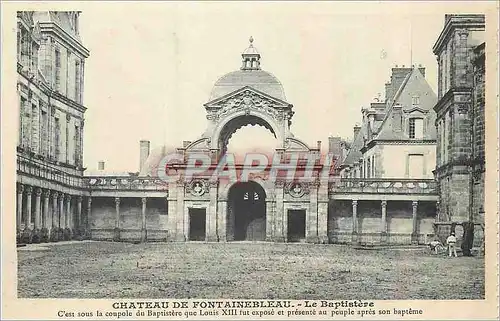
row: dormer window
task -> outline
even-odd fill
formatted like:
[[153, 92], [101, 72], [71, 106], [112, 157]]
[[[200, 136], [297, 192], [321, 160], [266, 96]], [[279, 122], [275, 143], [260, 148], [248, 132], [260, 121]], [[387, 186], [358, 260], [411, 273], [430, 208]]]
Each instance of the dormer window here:
[[423, 137], [423, 119], [421, 118], [410, 118], [409, 121], [409, 128], [408, 132], [409, 134], [409, 138], [416, 139], [422, 139]]
[[420, 100], [419, 98], [421, 97], [417, 96], [413, 96], [412, 99], [412, 105], [415, 106], [419, 106], [420, 104]]

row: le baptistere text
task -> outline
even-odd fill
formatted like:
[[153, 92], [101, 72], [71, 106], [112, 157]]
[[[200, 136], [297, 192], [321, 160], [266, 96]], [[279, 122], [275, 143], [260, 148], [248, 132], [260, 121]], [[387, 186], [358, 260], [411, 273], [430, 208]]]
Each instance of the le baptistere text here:
[[388, 316], [403, 317], [413, 315], [423, 315], [423, 310], [409, 307], [388, 309], [382, 308], [376, 308], [374, 301], [352, 300], [329, 301], [323, 300], [314, 301], [258, 300], [232, 301], [177, 301], [125, 301], [113, 302], [109, 310], [87, 310], [83, 309], [78, 311], [60, 309], [57, 313], [57, 317], [69, 319], [73, 318], [86, 319], [96, 318], [101, 319], [135, 319], [146, 318], [150, 319], [169, 318], [181, 318], [186, 319], [222, 317], [245, 317], [253, 318], [284, 317], [291, 318], [308, 316], [322, 318], [361, 318], [373, 316]]

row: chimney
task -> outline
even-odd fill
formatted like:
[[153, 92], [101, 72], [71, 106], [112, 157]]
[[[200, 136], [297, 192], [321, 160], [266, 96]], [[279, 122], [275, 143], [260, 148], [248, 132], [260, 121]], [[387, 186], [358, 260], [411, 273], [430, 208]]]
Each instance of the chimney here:
[[341, 153], [341, 139], [342, 138], [338, 137], [329, 136], [329, 153], [334, 154], [332, 155], [338, 159], [340, 159]]
[[140, 143], [140, 166], [139, 171], [142, 172], [143, 170], [144, 165], [150, 153], [150, 141], [146, 140], [141, 140]]
[[321, 141], [317, 141], [317, 149], [320, 150], [321, 148]]
[[392, 68], [391, 82], [392, 86], [392, 94], [394, 95], [398, 90], [406, 77], [412, 70], [412, 68], [405, 68], [403, 64], [403, 67], [400, 67]]
[[99, 161], [98, 164], [98, 170], [100, 171], [104, 171], [105, 169], [105, 162], [103, 161]]
[[393, 109], [392, 118], [392, 125], [394, 130], [397, 131], [401, 131], [402, 129], [402, 107], [399, 103], [398, 105], [394, 105]]
[[353, 140], [354, 140], [358, 134], [361, 128], [357, 123], [353, 128], [353, 135], [354, 133]]

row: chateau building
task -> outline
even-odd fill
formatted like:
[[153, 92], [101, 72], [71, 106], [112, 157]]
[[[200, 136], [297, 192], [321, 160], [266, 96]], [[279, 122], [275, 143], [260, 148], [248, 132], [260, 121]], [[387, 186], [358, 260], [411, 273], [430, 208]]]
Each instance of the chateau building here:
[[[485, 15], [469, 14], [467, 15], [446, 15], [444, 27], [435, 44], [433, 50], [438, 62], [438, 101], [434, 107], [437, 114], [436, 124], [437, 128], [437, 164], [435, 174], [439, 189], [440, 206], [437, 222], [443, 232], [447, 233], [452, 225], [473, 222], [478, 225], [484, 224], [484, 185], [485, 163], [485, 50], [484, 34], [485, 26]], [[482, 233], [481, 229], [475, 229], [475, 233]]]
[[[416, 243], [425, 241], [418, 238], [435, 235], [433, 225], [436, 213], [435, 203], [436, 199], [432, 172], [435, 166], [436, 133], [434, 123], [436, 118], [433, 109], [437, 99], [435, 94], [425, 79], [425, 67], [396, 67], [392, 69], [391, 81], [385, 84], [385, 102], [378, 99], [370, 104], [370, 108], [362, 108], [362, 124], [354, 126], [352, 143], [348, 146], [345, 142], [337, 141], [341, 154], [337, 169], [344, 186], [394, 186], [398, 185], [410, 187], [406, 195], [387, 195], [377, 193], [362, 202], [354, 195], [349, 196], [363, 207], [352, 209], [358, 211], [358, 233], [379, 237], [377, 233], [382, 233], [382, 242], [399, 243], [409, 242]], [[334, 212], [349, 213], [349, 204], [340, 200], [333, 203]], [[410, 188], [423, 186], [432, 190], [431, 195], [420, 196]], [[352, 224], [347, 217], [338, 222], [346, 231]], [[330, 138], [330, 146], [335, 138]], [[383, 216], [382, 223], [378, 221]]]
[[19, 132], [17, 148], [17, 238], [26, 242], [68, 239], [75, 235], [85, 236], [86, 218], [85, 214], [87, 189], [83, 186], [83, 143], [84, 114], [86, 109], [83, 105], [84, 63], [90, 52], [81, 43], [78, 27], [79, 12], [60, 12], [46, 11], [33, 12], [26, 11], [17, 13], [17, 67], [18, 75], [17, 88], [19, 112]]
[[[18, 61], [19, 133], [17, 157], [17, 228], [19, 242], [40, 242], [89, 237], [95, 240], [134, 241], [255, 241], [365, 244], [426, 244], [443, 226], [469, 219], [469, 212], [481, 213], [484, 194], [484, 44], [473, 42], [480, 17], [470, 16], [466, 19], [447, 16], [446, 26], [434, 49], [440, 60], [440, 84], [437, 97], [425, 79], [425, 68], [418, 66], [392, 68], [391, 80], [385, 84], [385, 101], [375, 101], [362, 110], [360, 125], [354, 127], [353, 140], [349, 144], [338, 137], [329, 137], [328, 149], [338, 165], [327, 181], [318, 179], [319, 172], [330, 164], [315, 165], [312, 182], [302, 182], [270, 178], [269, 169], [251, 176], [249, 181], [231, 181], [204, 175], [183, 179], [194, 166], [185, 160], [191, 155], [205, 155], [213, 168], [226, 156], [228, 140], [241, 127], [249, 124], [263, 126], [275, 136], [277, 147], [272, 151], [284, 165], [295, 155], [325, 155], [320, 142], [312, 147], [293, 135], [291, 126], [295, 108], [287, 99], [283, 84], [273, 75], [262, 68], [261, 57], [252, 40], [241, 56], [241, 67], [217, 80], [200, 111], [206, 114], [207, 126], [197, 139], [185, 142], [175, 150], [183, 159], [169, 168], [181, 176], [179, 180], [167, 183], [158, 174], [164, 157], [170, 152], [165, 147], [151, 152], [149, 141], [140, 141], [140, 174], [114, 174], [106, 172], [102, 163], [98, 172], [84, 175], [82, 145], [85, 108], [83, 104], [84, 63], [89, 54], [79, 38], [77, 12], [19, 12], [18, 17]], [[453, 55], [440, 54], [449, 46]], [[304, 170], [305, 164], [298, 162], [297, 171]], [[235, 166], [240, 170], [243, 163], [237, 162]], [[459, 190], [465, 184], [470, 187]]]

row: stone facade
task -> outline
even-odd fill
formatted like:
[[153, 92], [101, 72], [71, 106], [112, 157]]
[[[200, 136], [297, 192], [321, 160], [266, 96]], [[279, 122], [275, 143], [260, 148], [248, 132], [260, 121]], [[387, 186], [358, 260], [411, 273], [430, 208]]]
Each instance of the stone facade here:
[[484, 39], [485, 19], [484, 15], [446, 15], [444, 28], [434, 46], [433, 50], [438, 60], [439, 69], [438, 76], [438, 101], [434, 108], [437, 114], [436, 124], [438, 133], [437, 148], [437, 164], [435, 174], [439, 188], [440, 205], [438, 219], [438, 225], [443, 231], [439, 234], [447, 234], [456, 224], [471, 221], [478, 225], [476, 232], [483, 233], [479, 225], [484, 224], [484, 151], [485, 147], [484, 114]]
[[[114, 175], [101, 171], [95, 175], [83, 175], [82, 160], [82, 143], [84, 119], [83, 92], [84, 61], [88, 54], [78, 38], [78, 13], [71, 12], [19, 13], [20, 27], [19, 62], [20, 130], [18, 152], [18, 194], [17, 223], [20, 242], [33, 241], [33, 230], [45, 228], [51, 241], [74, 237], [133, 242], [156, 241], [207, 241], [211, 242], [250, 241], [365, 244], [426, 244], [435, 236], [434, 225], [437, 213], [438, 189], [432, 174], [436, 157], [436, 114], [432, 108], [436, 103], [436, 97], [425, 80], [425, 69], [421, 67], [396, 67], [386, 89], [386, 102], [376, 101], [362, 111], [363, 123], [354, 128], [354, 141], [349, 143], [337, 137], [330, 137], [327, 150], [340, 165], [325, 181], [318, 176], [323, 166], [329, 168], [330, 164], [320, 164], [313, 169], [313, 180], [305, 182], [269, 178], [273, 175], [269, 169], [250, 177], [249, 181], [234, 181], [202, 175], [185, 179], [194, 164], [183, 161], [170, 168], [180, 175], [178, 180], [167, 183], [158, 176], [162, 158], [169, 152], [165, 148], [150, 152], [148, 140], [140, 143], [140, 174]], [[206, 130], [195, 141], [187, 141], [174, 151], [185, 160], [189, 155], [204, 154], [213, 168], [226, 156], [226, 148], [230, 137], [241, 127], [249, 124], [263, 126], [275, 135], [278, 147], [273, 152], [283, 165], [293, 157], [321, 154], [321, 142], [312, 148], [292, 134], [293, 105], [288, 102], [282, 84], [269, 72], [262, 70], [259, 54], [252, 42], [243, 53], [241, 69], [224, 75], [217, 81], [204, 108], [207, 120]], [[474, 112], [477, 147], [484, 132], [484, 115]], [[485, 82], [481, 75], [481, 51], [477, 49], [475, 83]], [[484, 88], [477, 84], [474, 103], [478, 110], [485, 106], [479, 95]], [[474, 206], [479, 206], [485, 185], [474, 184], [478, 196]], [[411, 156], [423, 156], [415, 172]], [[477, 178], [484, 174], [480, 160], [476, 165]], [[393, 166], [391, 159], [401, 159], [402, 167]], [[244, 161], [237, 159], [235, 165], [240, 171]], [[34, 44], [27, 46], [28, 33], [34, 40]], [[305, 170], [305, 163], [297, 166], [299, 172]], [[447, 182], [441, 181], [441, 190]]]
[[82, 104], [83, 90], [84, 61], [90, 53], [79, 41], [78, 26], [78, 12], [35, 12], [25, 11], [17, 13], [17, 67], [18, 75], [17, 90], [19, 102], [19, 132], [17, 150], [17, 217], [16, 224], [18, 241], [35, 242], [83, 237], [88, 234], [85, 202], [83, 198], [88, 195], [88, 190], [83, 187], [83, 133], [85, 108]]

